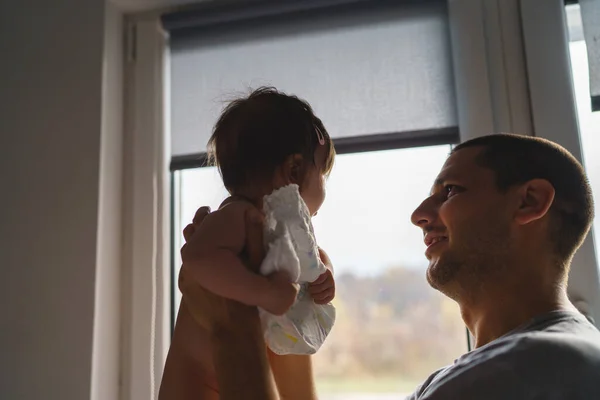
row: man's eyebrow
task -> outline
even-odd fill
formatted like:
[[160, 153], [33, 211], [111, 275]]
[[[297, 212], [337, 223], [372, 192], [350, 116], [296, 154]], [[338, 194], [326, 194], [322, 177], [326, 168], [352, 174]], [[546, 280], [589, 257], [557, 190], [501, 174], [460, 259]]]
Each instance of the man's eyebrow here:
[[438, 176], [435, 180], [433, 185], [430, 191], [430, 196], [434, 193], [436, 188], [443, 186], [448, 180], [452, 180], [456, 179], [453, 175], [449, 174], [443, 174]]
[[437, 177], [434, 182], [433, 186], [442, 186], [446, 180], [446, 177], [444, 176], [440, 177]]
[[448, 174], [445, 173], [440, 175], [435, 179], [433, 186], [435, 187], [438, 186], [443, 186], [445, 182], [453, 178], [454, 177]]

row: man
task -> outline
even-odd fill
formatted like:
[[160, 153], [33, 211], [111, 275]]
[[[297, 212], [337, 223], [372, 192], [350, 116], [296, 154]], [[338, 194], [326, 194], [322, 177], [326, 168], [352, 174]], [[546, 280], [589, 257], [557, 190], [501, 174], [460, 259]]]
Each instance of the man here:
[[[512, 135], [491, 135], [463, 143], [453, 150], [434, 184], [431, 194], [413, 213], [412, 222], [423, 230], [428, 261], [427, 278], [429, 285], [458, 302], [465, 323], [475, 338], [476, 349], [460, 358], [452, 365], [433, 373], [408, 399], [600, 399], [600, 332], [577, 311], [567, 298], [567, 280], [572, 256], [587, 235], [593, 218], [593, 204], [590, 187], [580, 164], [564, 148], [543, 139]], [[218, 379], [232, 389], [222, 399], [274, 399], [267, 377], [269, 372], [263, 356], [265, 351], [256, 310], [203, 293], [213, 302], [218, 301], [228, 312], [216, 311], [205, 316], [201, 322], [214, 328], [215, 361], [222, 367], [217, 371]], [[256, 365], [252, 377], [240, 376], [246, 365]], [[235, 323], [232, 316], [244, 318], [244, 324]], [[189, 236], [194, 226], [187, 228]], [[207, 211], [200, 209], [199, 216]]]

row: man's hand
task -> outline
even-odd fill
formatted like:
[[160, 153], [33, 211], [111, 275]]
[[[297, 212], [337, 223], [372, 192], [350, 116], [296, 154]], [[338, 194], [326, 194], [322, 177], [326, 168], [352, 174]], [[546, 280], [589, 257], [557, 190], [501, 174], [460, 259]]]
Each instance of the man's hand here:
[[326, 304], [332, 301], [335, 296], [335, 281], [333, 275], [333, 267], [329, 258], [325, 252], [319, 247], [319, 257], [327, 269], [327, 271], [319, 276], [316, 281], [312, 282], [309, 286], [309, 292], [316, 304]]
[[184, 250], [187, 246], [188, 241], [190, 240], [204, 219], [210, 214], [211, 210], [209, 206], [205, 206], [198, 209], [195, 214], [193, 218], [192, 223], [188, 224], [183, 230], [183, 234], [185, 242], [180, 251], [183, 256]]
[[[298, 286], [291, 282], [289, 275], [281, 270], [263, 278], [266, 282], [265, 289], [257, 295], [261, 296], [257, 303], [260, 307], [273, 314], [280, 315], [286, 312], [293, 304], [297, 296]], [[246, 211], [245, 216], [246, 242], [244, 246], [244, 260], [247, 267], [257, 274], [264, 257], [263, 232], [263, 225], [264, 219], [262, 213], [257, 209], [253, 207]], [[198, 315], [195, 319], [204, 318], [199, 323], [208, 328], [206, 325], [228, 323], [232, 321], [221, 320], [232, 312], [231, 303], [227, 308], [223, 308], [226, 303], [219, 297], [199, 287], [187, 285], [186, 293], [190, 299], [193, 292], [196, 305], [193, 309], [204, 309], [205, 317]], [[194, 235], [204, 220], [210, 213], [210, 208], [202, 207], [196, 213], [192, 223], [185, 227], [183, 234], [186, 242]], [[186, 243], [180, 251], [185, 252]], [[180, 283], [183, 281], [180, 275]], [[201, 306], [204, 301], [206, 305]], [[206, 312], [207, 307], [210, 312]]]
[[[221, 297], [205, 289], [194, 280], [186, 279], [185, 275], [180, 273], [179, 280], [179, 287], [183, 294], [183, 299], [196, 322], [213, 335], [218, 335], [225, 331], [250, 328], [254, 325], [259, 325], [258, 313], [256, 308]], [[211, 211], [209, 207], [201, 207], [196, 213], [191, 224], [187, 225], [183, 231], [184, 238], [186, 242], [181, 249], [182, 254], [191, 238]], [[256, 261], [262, 258], [259, 247], [252, 243], [247, 248], [252, 249], [252, 256]], [[262, 229], [262, 225], [255, 227], [259, 220], [255, 220], [252, 225], [247, 225], [248, 229]]]

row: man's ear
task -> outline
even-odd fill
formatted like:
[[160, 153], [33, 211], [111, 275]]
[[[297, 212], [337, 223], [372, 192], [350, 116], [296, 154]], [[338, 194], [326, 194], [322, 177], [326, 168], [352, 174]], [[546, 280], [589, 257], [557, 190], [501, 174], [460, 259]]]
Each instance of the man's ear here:
[[295, 154], [287, 157], [284, 163], [282, 170], [282, 174], [286, 184], [296, 184], [300, 185], [302, 178], [302, 172], [303, 158], [301, 154]]
[[519, 201], [519, 207], [515, 215], [515, 221], [521, 225], [525, 225], [529, 223], [543, 218], [548, 212], [553, 203], [555, 195], [555, 190], [552, 184], [548, 181], [544, 179], [534, 179], [527, 182], [520, 187], [518, 191]]

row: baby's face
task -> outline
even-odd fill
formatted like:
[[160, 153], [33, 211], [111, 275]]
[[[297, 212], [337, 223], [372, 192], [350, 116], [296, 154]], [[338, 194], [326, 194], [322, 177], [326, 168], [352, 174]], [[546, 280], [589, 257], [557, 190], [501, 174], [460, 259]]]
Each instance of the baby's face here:
[[300, 186], [300, 194], [307, 205], [311, 216], [316, 215], [324, 201], [326, 192], [325, 189], [325, 178], [324, 171], [326, 159], [326, 146], [319, 146], [315, 153], [315, 163], [310, 163], [301, 185]]

